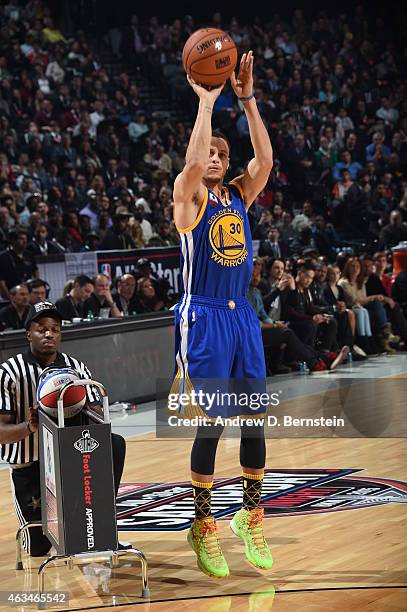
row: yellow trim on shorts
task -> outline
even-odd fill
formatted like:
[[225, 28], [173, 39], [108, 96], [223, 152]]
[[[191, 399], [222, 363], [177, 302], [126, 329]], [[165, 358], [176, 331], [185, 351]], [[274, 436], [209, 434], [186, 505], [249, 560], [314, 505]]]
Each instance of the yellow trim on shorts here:
[[202, 205], [198, 214], [195, 220], [191, 225], [186, 228], [182, 228], [182, 229], [177, 227], [178, 232], [182, 234], [188, 233], [197, 227], [197, 226], [202, 218], [204, 213], [205, 212], [208, 200], [208, 190], [206, 187], [206, 192]]

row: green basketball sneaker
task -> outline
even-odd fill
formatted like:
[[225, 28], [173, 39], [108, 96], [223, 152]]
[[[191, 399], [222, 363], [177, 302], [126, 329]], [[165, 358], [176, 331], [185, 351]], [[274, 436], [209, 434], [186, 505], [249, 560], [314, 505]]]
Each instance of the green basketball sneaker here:
[[259, 569], [272, 569], [273, 561], [269, 548], [264, 536], [262, 524], [264, 516], [264, 509], [259, 507], [249, 511], [243, 508], [236, 513], [230, 524], [232, 531], [243, 540], [245, 547], [245, 551], [247, 559], [253, 566]]
[[197, 555], [197, 565], [202, 572], [211, 577], [218, 578], [223, 578], [229, 576], [229, 569], [219, 544], [215, 519], [211, 516], [195, 520], [188, 532], [187, 540], [191, 547]]

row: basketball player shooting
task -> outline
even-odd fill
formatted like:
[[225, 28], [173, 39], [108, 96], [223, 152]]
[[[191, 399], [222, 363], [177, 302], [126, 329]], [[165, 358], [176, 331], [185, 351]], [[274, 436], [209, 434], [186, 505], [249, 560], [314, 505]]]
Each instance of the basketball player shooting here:
[[[271, 142], [258, 110], [253, 93], [253, 53], [250, 51], [241, 58], [237, 79], [233, 73], [230, 80], [235, 93], [242, 103], [247, 118], [254, 155], [243, 174], [226, 184], [224, 178], [229, 166], [230, 146], [226, 137], [218, 132], [212, 132], [211, 121], [214, 104], [223, 86], [208, 91], [188, 77], [188, 81], [199, 98], [199, 108], [187, 151], [185, 167], [174, 182], [174, 219], [181, 237], [181, 261], [183, 296], [175, 311], [176, 347], [176, 378], [190, 384], [192, 379], [250, 379], [265, 380], [266, 374], [260, 324], [246, 297], [252, 270], [252, 246], [247, 211], [267, 182], [273, 163]], [[229, 568], [218, 541], [216, 522], [211, 515], [211, 494], [217, 445], [223, 430], [222, 426], [211, 427], [211, 437], [205, 432], [206, 426], [198, 427], [191, 454], [191, 473], [195, 507], [195, 520], [188, 533], [188, 541], [196, 554], [198, 567], [210, 577], [221, 578], [229, 576]], [[232, 531], [243, 540], [247, 559], [256, 568], [271, 569], [272, 557], [263, 533], [263, 510], [259, 507], [265, 466], [264, 426], [249, 427], [241, 420], [240, 460], [243, 474], [243, 505], [231, 522]]]

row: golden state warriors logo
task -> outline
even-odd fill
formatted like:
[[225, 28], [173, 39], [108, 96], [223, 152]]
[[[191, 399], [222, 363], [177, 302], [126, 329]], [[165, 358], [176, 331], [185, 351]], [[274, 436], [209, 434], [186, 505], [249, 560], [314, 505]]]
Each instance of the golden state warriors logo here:
[[209, 234], [209, 240], [213, 250], [211, 258], [216, 262], [224, 266], [236, 266], [241, 264], [247, 257], [246, 244], [244, 230], [244, 220], [241, 214], [236, 211], [225, 210], [213, 215], [208, 221], [210, 225]]

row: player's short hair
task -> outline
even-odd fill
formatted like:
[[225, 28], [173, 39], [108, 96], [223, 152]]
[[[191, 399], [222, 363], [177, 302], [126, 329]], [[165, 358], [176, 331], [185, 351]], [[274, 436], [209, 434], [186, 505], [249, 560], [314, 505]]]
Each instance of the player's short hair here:
[[212, 130], [212, 138], [218, 138], [222, 139], [227, 143], [229, 151], [231, 150], [231, 146], [230, 142], [228, 138], [225, 134], [218, 130], [214, 130], [213, 132]]

